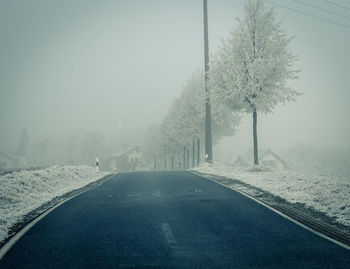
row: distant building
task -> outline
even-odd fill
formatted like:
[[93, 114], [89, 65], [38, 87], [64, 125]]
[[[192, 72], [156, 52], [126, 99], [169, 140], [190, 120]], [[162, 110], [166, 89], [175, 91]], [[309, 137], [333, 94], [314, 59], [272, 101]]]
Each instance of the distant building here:
[[0, 169], [18, 168], [19, 168], [19, 162], [18, 158], [16, 158], [7, 154], [3, 152], [0, 152]]
[[27, 153], [27, 146], [29, 141], [29, 137], [27, 132], [26, 129], [27, 128], [24, 128], [21, 135], [19, 142], [19, 143], [15, 152], [15, 155], [18, 157], [25, 157]]
[[[288, 168], [288, 166], [286, 162], [275, 153], [270, 150], [262, 150], [260, 151], [259, 152], [259, 164], [265, 167], [278, 170], [282, 170]], [[235, 167], [249, 167], [253, 165], [253, 152], [254, 151], [250, 150], [243, 156], [239, 156], [236, 160], [233, 165]]]
[[29, 137], [25, 127], [24, 128], [21, 135], [19, 142], [14, 155], [12, 155], [2, 152], [0, 152], [0, 168], [5, 169], [7, 169], [22, 168], [27, 166], [27, 155], [26, 157], [27, 151], [27, 146], [29, 141]]
[[233, 164], [234, 167], [247, 167], [249, 166], [249, 162], [248, 164], [247, 160], [244, 160], [243, 157], [239, 156]]
[[270, 150], [267, 150], [261, 154], [260, 157], [260, 161], [262, 165], [269, 168], [276, 169], [280, 170], [288, 168], [288, 166], [286, 162], [275, 153]]
[[124, 172], [135, 171], [137, 170], [137, 166], [140, 164], [141, 154], [139, 146], [135, 146], [130, 148], [129, 148], [122, 152], [113, 154], [108, 157], [108, 161], [107, 162], [109, 163], [110, 169], [114, 170], [115, 169], [119, 172]]

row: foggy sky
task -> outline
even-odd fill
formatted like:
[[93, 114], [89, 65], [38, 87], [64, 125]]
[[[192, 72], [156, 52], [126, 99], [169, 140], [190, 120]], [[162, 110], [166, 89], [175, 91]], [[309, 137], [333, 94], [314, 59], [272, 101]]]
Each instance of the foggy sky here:
[[[5, 0], [0, 2], [0, 124], [1, 128], [0, 150], [11, 151], [17, 144], [22, 129], [25, 125], [32, 140], [52, 134], [63, 134], [77, 129], [90, 130], [98, 129], [107, 134], [115, 131], [120, 126], [145, 128], [165, 115], [173, 99], [178, 96], [190, 75], [203, 66], [202, 0], [166, 1], [162, 0], [134, 1], [101, 1], [79, 0], [49, 1], [43, 0], [19, 1]], [[289, 36], [296, 36], [292, 43], [292, 48], [299, 58], [296, 68], [301, 70], [300, 79], [290, 84], [303, 94], [296, 102], [278, 106], [272, 114], [258, 115], [258, 126], [259, 144], [261, 148], [284, 149], [298, 142], [318, 144], [350, 145], [349, 138], [350, 122], [348, 118], [349, 112], [350, 89], [349, 66], [350, 28], [345, 28], [275, 7], [277, 17], [283, 19], [283, 26]], [[220, 42], [220, 37], [225, 37], [230, 29], [236, 22], [235, 17], [243, 15], [244, 0], [208, 0], [210, 53], [214, 53]], [[225, 140], [233, 150], [242, 151], [251, 147], [251, 116], [242, 118], [240, 129], [234, 137]], [[350, 21], [313, 10], [308, 11], [314, 13], [350, 25]], [[285, 4], [291, 7], [307, 10], [294, 2], [286, 0]], [[321, 1], [309, 1], [325, 8], [331, 8]], [[336, 10], [349, 16], [345, 10]]]

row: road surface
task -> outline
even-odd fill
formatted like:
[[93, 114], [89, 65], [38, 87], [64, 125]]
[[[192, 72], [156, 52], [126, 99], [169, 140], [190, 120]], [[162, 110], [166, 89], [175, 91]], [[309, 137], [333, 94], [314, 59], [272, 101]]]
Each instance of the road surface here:
[[15, 244], [0, 262], [0, 268], [225, 268], [350, 268], [350, 250], [345, 249], [301, 227], [259, 204], [236, 192], [201, 177], [185, 172], [141, 172], [118, 174], [102, 185], [70, 200], [57, 208], [41, 220]]

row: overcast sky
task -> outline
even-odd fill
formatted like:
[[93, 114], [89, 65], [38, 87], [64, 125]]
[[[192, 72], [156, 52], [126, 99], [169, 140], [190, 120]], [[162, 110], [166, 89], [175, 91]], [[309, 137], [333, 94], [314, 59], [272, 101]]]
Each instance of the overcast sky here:
[[[167, 111], [173, 99], [179, 95], [186, 81], [192, 73], [203, 66], [203, 24], [201, 0], [166, 1], [162, 0], [132, 1], [48, 0], [1, 0], [0, 5], [0, 121], [1, 130], [0, 149], [10, 151], [17, 143], [22, 129], [25, 125], [32, 140], [49, 135], [71, 132], [77, 129], [90, 130], [98, 129], [107, 134], [114, 132], [120, 123], [126, 128], [140, 127], [145, 128], [155, 121], [160, 121]], [[259, 145], [264, 148], [284, 149], [298, 142], [318, 144], [350, 145], [349, 138], [350, 123], [349, 119], [350, 81], [350, 29], [275, 6], [277, 17], [283, 20], [283, 25], [289, 36], [296, 36], [291, 45], [293, 50], [299, 57], [297, 68], [301, 69], [300, 79], [291, 84], [303, 94], [297, 103], [291, 103], [275, 108], [274, 113], [258, 117]], [[232, 26], [236, 24], [235, 17], [243, 15], [244, 0], [208, 0], [210, 52], [215, 52], [221, 37], [225, 37]], [[229, 140], [233, 150], [251, 147], [251, 116], [243, 118], [238, 134]], [[300, 5], [292, 0], [270, 1], [345, 24], [350, 25], [350, 19], [326, 13]], [[350, 11], [330, 5], [321, 0], [303, 0], [303, 1], [350, 17]], [[350, 7], [349, 1], [333, 0]]]

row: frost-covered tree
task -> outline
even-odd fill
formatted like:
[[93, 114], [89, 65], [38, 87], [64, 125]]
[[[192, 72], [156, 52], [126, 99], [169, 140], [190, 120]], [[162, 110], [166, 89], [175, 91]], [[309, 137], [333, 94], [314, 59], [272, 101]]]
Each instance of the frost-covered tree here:
[[276, 104], [293, 100], [299, 93], [288, 86], [287, 82], [292, 79], [296, 79], [298, 71], [292, 68], [296, 58], [290, 48], [290, 43], [292, 39], [286, 35], [281, 26], [281, 22], [277, 22], [273, 10], [265, 8], [263, 1], [259, 0], [256, 1], [248, 0], [245, 7], [245, 14], [243, 19], [238, 19], [238, 24], [233, 29], [227, 39], [223, 40], [218, 52], [212, 59], [211, 64], [211, 80], [213, 97], [225, 103], [229, 103], [234, 110], [253, 114], [254, 165], [258, 165], [257, 119], [258, 112], [267, 113], [271, 112]]
[[[181, 121], [182, 129], [187, 131], [185, 135], [190, 139], [189, 143], [196, 138], [200, 138], [204, 141], [205, 127], [205, 102], [204, 81], [204, 74], [198, 71], [193, 74], [187, 82], [179, 98], [179, 102], [181, 107], [181, 114], [182, 116]], [[226, 104], [217, 99], [213, 99], [211, 102], [211, 108], [213, 143], [214, 144], [218, 143], [220, 139], [226, 136], [230, 136], [234, 134], [240, 119], [238, 115], [232, 112]], [[174, 108], [178, 107], [177, 103]]]
[[[204, 106], [205, 102], [204, 83], [204, 74], [200, 72], [197, 72], [192, 75], [183, 89], [180, 96], [174, 100], [168, 114], [164, 119], [160, 127], [164, 133], [168, 135], [168, 140], [176, 140], [177, 144], [182, 146], [184, 145], [190, 147], [195, 139], [200, 138], [203, 142], [204, 138], [205, 128], [205, 115]], [[213, 139], [215, 145], [222, 137], [233, 135], [239, 120], [238, 116], [232, 113], [227, 107], [220, 103], [213, 101], [212, 104], [212, 117]]]
[[[205, 102], [204, 85], [204, 74], [198, 71], [192, 75], [183, 89], [179, 97], [174, 100], [167, 114], [158, 127], [153, 126], [148, 133], [146, 147], [149, 155], [157, 156], [158, 159], [163, 159], [172, 156], [180, 156], [183, 152], [183, 146], [192, 147], [192, 142], [198, 138], [204, 142], [205, 122], [205, 115], [204, 106]], [[220, 102], [212, 101], [212, 114], [213, 142], [216, 143], [223, 137], [233, 135], [239, 120], [238, 115], [233, 113], [230, 109]]]
[[149, 128], [146, 132], [146, 133], [141, 145], [142, 151], [142, 155], [145, 160], [145, 161], [149, 162], [156, 159], [159, 154], [159, 150], [157, 142], [160, 138], [159, 131], [159, 124], [153, 123]]

